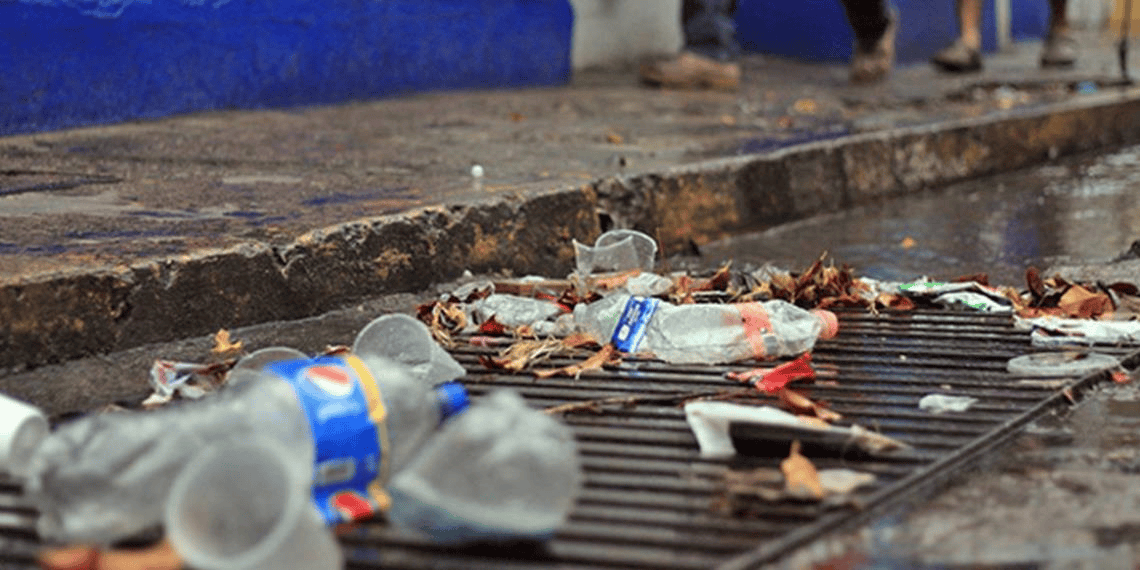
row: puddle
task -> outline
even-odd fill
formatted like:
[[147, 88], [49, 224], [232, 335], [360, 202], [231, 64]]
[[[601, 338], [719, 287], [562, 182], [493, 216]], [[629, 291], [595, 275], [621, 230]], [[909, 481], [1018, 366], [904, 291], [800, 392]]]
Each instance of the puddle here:
[[762, 264], [768, 262], [797, 271], [825, 250], [839, 263], [851, 264], [860, 275], [881, 279], [908, 280], [924, 275], [943, 280], [970, 273], [989, 272], [992, 283], [1022, 285], [1026, 266], [1046, 267], [1069, 263], [1108, 261], [1125, 251], [1140, 235], [1140, 202], [1133, 191], [1140, 185], [1140, 147], [1132, 147], [1107, 155], [1074, 159], [1019, 172], [966, 182], [939, 190], [887, 200], [881, 203], [794, 222], [762, 232], [706, 245], [702, 250], [708, 260], [734, 259], [736, 263]]

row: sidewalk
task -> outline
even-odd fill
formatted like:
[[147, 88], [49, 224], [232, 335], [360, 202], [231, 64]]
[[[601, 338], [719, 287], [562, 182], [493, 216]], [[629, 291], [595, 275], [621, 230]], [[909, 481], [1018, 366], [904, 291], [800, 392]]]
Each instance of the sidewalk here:
[[[14, 369], [254, 323], [309, 316], [380, 294], [420, 290], [465, 272], [567, 273], [573, 261], [572, 239], [589, 242], [609, 223], [655, 233], [666, 252], [682, 251], [686, 245], [973, 176], [1016, 168], [1085, 150], [1140, 141], [1140, 91], [1108, 86], [1120, 79], [1114, 43], [1087, 35], [1080, 64], [1072, 70], [1044, 72], [1037, 67], [1038, 44], [1017, 44], [1013, 52], [987, 58], [985, 73], [963, 77], [941, 75], [925, 65], [899, 69], [884, 86], [849, 87], [845, 68], [754, 56], [746, 61], [744, 86], [737, 94], [664, 91], [641, 88], [631, 69], [580, 73], [568, 87], [516, 91], [445, 93], [343, 105], [278, 111], [225, 112], [0, 139], [0, 366]], [[472, 177], [473, 165], [480, 165], [486, 176]], [[1071, 88], [1088, 80], [1083, 93]]]

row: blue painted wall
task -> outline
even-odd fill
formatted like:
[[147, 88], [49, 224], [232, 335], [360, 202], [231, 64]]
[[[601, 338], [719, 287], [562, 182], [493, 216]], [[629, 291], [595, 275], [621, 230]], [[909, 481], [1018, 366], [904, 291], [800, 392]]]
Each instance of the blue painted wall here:
[[573, 16], [568, 0], [121, 0], [0, 0], [0, 134], [28, 132], [224, 108], [254, 108], [329, 103], [437, 89], [506, 87], [560, 84], [570, 77], [570, 44]]
[[[738, 0], [737, 35], [745, 50], [819, 61], [848, 61], [852, 52], [853, 36], [839, 0]], [[897, 61], [903, 63], [926, 61], [938, 50], [948, 45], [957, 37], [958, 27], [954, 0], [893, 0], [900, 18], [896, 43]], [[1046, 0], [1012, 0], [1011, 35], [1014, 40], [1040, 38], [1047, 28], [1048, 4]], [[997, 48], [993, 1], [983, 4], [983, 48], [989, 52]]]

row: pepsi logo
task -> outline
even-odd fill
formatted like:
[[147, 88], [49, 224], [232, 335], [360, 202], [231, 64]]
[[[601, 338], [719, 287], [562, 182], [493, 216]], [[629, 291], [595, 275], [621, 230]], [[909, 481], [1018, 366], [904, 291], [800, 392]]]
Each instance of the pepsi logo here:
[[326, 393], [336, 397], [343, 397], [349, 395], [353, 390], [353, 376], [343, 367], [331, 365], [319, 365], [308, 368], [305, 373], [306, 379]]

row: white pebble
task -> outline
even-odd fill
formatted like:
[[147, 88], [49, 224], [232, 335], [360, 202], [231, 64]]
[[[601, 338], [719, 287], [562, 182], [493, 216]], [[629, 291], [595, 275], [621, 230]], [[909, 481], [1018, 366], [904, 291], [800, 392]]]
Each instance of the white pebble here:
[[476, 178], [480, 178], [484, 176], [484, 168], [480, 165], [476, 164], [471, 167], [471, 175]]

